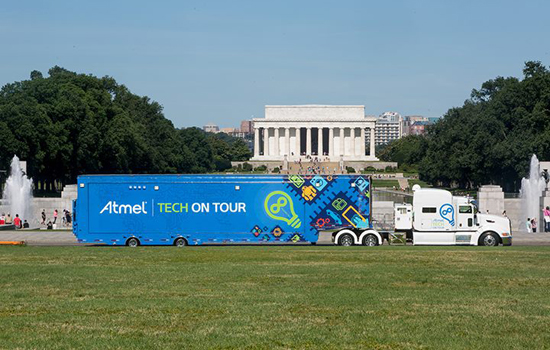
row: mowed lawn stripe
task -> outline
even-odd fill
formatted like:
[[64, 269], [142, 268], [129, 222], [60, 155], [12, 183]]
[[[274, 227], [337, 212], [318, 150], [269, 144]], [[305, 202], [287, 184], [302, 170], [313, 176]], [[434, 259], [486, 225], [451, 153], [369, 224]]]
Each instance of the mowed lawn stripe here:
[[0, 348], [324, 348], [345, 349], [360, 348], [401, 349], [479, 348], [494, 349], [519, 348], [547, 348], [550, 343], [550, 247], [400, 247], [246, 246], [208, 247], [141, 247], [134, 249], [119, 247], [0, 247]]

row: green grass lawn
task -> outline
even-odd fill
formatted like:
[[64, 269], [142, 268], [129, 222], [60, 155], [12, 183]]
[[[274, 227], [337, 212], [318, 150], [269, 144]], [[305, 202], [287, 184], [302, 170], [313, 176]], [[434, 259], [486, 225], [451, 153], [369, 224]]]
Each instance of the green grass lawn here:
[[395, 186], [395, 187], [399, 189], [399, 184], [398, 180], [392, 180], [376, 179], [372, 179], [373, 183], [373, 185], [375, 188], [380, 187], [384, 187], [391, 188]]
[[425, 188], [430, 187], [432, 186], [423, 181], [418, 179], [410, 179], [408, 180], [409, 186], [411, 189], [415, 184], [419, 184], [421, 187]]
[[231, 246], [227, 247], [190, 247], [179, 249], [172, 247], [0, 247], [0, 348], [85, 348], [89, 349], [126, 348], [182, 349], [205, 348], [353, 349], [358, 348], [391, 349], [540, 349], [550, 347], [550, 247], [395, 247], [265, 246]]

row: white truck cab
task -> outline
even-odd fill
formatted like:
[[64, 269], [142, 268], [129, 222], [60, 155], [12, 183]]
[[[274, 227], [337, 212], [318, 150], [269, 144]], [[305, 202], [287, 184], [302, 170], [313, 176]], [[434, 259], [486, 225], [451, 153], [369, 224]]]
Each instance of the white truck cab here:
[[394, 208], [395, 214], [395, 232], [406, 232], [407, 239], [412, 239], [413, 245], [476, 245], [495, 246], [500, 244], [512, 245], [512, 238], [511, 225], [508, 218], [493, 215], [477, 213], [477, 208], [473, 205], [468, 197], [454, 196], [448, 191], [440, 189], [423, 189], [416, 184], [413, 188], [413, 204], [396, 204]]

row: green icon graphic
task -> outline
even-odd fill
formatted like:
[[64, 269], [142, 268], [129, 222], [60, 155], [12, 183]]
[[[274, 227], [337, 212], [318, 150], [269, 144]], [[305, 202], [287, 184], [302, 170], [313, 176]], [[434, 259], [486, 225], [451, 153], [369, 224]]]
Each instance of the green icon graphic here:
[[266, 198], [264, 204], [266, 213], [272, 218], [276, 220], [280, 220], [285, 222], [294, 228], [298, 228], [301, 226], [301, 222], [294, 210], [292, 198], [286, 193], [282, 191], [272, 191]]
[[332, 204], [335, 209], [340, 210], [344, 209], [347, 204], [347, 203], [344, 199], [340, 198], [336, 198], [333, 202]]
[[297, 175], [290, 175], [289, 177], [289, 181], [290, 181], [298, 188], [299, 188], [303, 185], [305, 181], [301, 176]]

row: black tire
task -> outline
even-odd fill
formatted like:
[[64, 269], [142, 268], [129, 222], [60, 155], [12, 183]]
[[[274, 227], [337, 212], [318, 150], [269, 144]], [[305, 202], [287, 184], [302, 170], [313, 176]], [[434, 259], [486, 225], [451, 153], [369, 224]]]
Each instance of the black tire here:
[[126, 241], [126, 245], [129, 247], [133, 247], [134, 248], [139, 246], [140, 245], [140, 241], [136, 238], [135, 237], [131, 237]]
[[343, 235], [339, 237], [338, 242], [339, 245], [342, 246], [351, 246], [354, 244], [354, 240], [352, 236], [349, 234], [343, 234]]
[[373, 234], [368, 234], [364, 237], [363, 241], [363, 245], [368, 246], [377, 246], [379, 245], [379, 241], [377, 237]]
[[494, 233], [489, 232], [482, 234], [482, 235], [479, 240], [479, 245], [486, 246], [498, 246], [499, 244], [499, 237]]
[[174, 246], [179, 247], [183, 247], [187, 246], [187, 242], [184, 238], [180, 237], [174, 241]]

